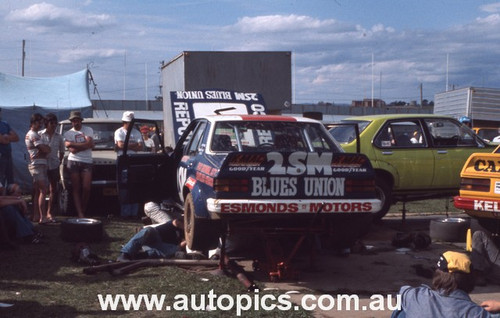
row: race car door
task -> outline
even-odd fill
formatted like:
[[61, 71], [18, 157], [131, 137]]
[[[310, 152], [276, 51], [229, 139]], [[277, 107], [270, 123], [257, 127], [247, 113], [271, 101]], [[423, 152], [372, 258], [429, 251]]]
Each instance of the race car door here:
[[[117, 157], [117, 184], [120, 203], [142, 203], [150, 201], [160, 201], [171, 197], [176, 194], [175, 187], [175, 166], [174, 161], [166, 151], [165, 151], [161, 135], [156, 133], [160, 131], [155, 121], [151, 120], [137, 119], [133, 119], [127, 130], [127, 134], [124, 143], [123, 153], [120, 151]], [[158, 137], [158, 143], [154, 141]], [[153, 140], [153, 144], [147, 140]], [[135, 150], [131, 150], [132, 146]]]

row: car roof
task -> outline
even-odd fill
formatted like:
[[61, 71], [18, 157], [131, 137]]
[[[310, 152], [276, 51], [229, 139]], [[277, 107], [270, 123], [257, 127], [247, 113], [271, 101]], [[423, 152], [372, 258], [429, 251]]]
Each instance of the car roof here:
[[452, 117], [443, 115], [431, 114], [378, 114], [376, 115], [371, 115], [355, 116], [342, 119], [345, 120], [366, 120], [368, 121], [394, 119], [398, 119], [421, 118], [440, 118], [455, 119]]
[[313, 119], [302, 117], [298, 117], [275, 115], [209, 115], [205, 116], [198, 117], [203, 118], [208, 120], [212, 122], [227, 121], [271, 121], [294, 122], [321, 123], [318, 121]]
[[[84, 118], [82, 123], [84, 124], [87, 123], [91, 124], [92, 123], [121, 123], [123, 122], [119, 119], [103, 118]], [[68, 124], [70, 123], [69, 119], [68, 119], [58, 122], [61, 124]]]

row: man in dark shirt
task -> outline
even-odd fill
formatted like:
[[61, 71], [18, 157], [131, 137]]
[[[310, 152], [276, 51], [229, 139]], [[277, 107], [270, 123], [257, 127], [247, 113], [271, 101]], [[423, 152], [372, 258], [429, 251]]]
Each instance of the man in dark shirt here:
[[156, 226], [147, 226], [142, 229], [132, 237], [122, 248], [117, 261], [126, 261], [139, 258], [169, 258], [175, 255], [176, 252], [184, 248], [186, 244], [183, 237], [183, 229], [184, 225], [182, 219], [175, 219]]
[[19, 138], [15, 131], [11, 129], [10, 125], [7, 122], [2, 120], [1, 113], [1, 107], [0, 110], [0, 181], [6, 185], [14, 184], [13, 175], [13, 168], [12, 153], [11, 143], [19, 141]]

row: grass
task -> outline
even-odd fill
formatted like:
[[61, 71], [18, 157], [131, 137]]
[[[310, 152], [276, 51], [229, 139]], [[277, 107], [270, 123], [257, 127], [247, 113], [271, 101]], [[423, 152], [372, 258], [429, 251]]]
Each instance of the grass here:
[[[132, 317], [236, 317], [235, 311], [172, 311], [167, 313], [159, 311], [148, 311], [143, 307], [138, 311], [131, 310], [101, 311], [97, 294], [149, 294], [165, 294], [171, 305], [175, 295], [181, 294], [190, 295], [208, 294], [211, 289], [217, 294], [237, 295], [246, 293], [244, 286], [235, 278], [213, 274], [213, 269], [188, 270], [175, 267], [164, 267], [148, 268], [123, 276], [113, 276], [105, 272], [87, 276], [82, 271], [85, 265], [74, 262], [70, 257], [75, 244], [60, 240], [60, 225], [55, 225], [39, 226], [45, 236], [43, 245], [21, 245], [17, 251], [0, 251], [0, 302], [14, 304], [13, 308], [0, 308], [0, 317], [115, 317], [119, 316]], [[135, 228], [142, 225], [136, 222], [113, 219], [104, 221], [106, 237], [102, 242], [90, 244], [91, 251], [106, 260], [113, 260], [117, 257], [120, 247], [133, 235]], [[269, 312], [261, 311], [249, 311], [242, 316], [246, 317], [291, 317], [290, 312], [273, 310]], [[308, 317], [310, 313], [294, 311], [292, 317]], [[257, 282], [258, 287], [263, 286], [263, 282]], [[260, 291], [259, 295], [264, 295], [266, 291]]]
[[[408, 202], [405, 207], [407, 211], [407, 215], [418, 215], [441, 214], [445, 214], [447, 213], [452, 214], [463, 213], [463, 211], [455, 208], [453, 204], [453, 197], [448, 197], [446, 198], [434, 199], [418, 201]], [[398, 202], [391, 207], [387, 215], [390, 216], [397, 216], [401, 215], [403, 208], [403, 202]]]
[[[60, 225], [55, 225], [39, 226], [45, 235], [44, 243], [39, 245], [21, 245], [17, 251], [0, 251], [0, 302], [15, 304], [9, 308], [0, 308], [0, 317], [115, 317], [119, 316], [132, 317], [235, 317], [235, 311], [171, 311], [167, 313], [158, 311], [147, 311], [144, 307], [137, 311], [131, 310], [101, 311], [97, 294], [149, 294], [165, 294], [170, 302], [177, 294], [194, 295], [207, 294], [211, 289], [217, 294], [237, 295], [247, 293], [244, 287], [236, 278], [213, 275], [213, 269], [188, 270], [176, 267], [164, 267], [148, 268], [123, 276], [113, 276], [105, 272], [94, 275], [85, 275], [82, 270], [86, 266], [75, 262], [70, 257], [75, 244], [60, 240]], [[121, 247], [134, 233], [136, 228], [142, 225], [138, 222], [126, 221], [115, 218], [110, 220], [102, 219], [107, 237], [102, 242], [90, 244], [91, 251], [105, 260], [115, 260]], [[407, 216], [445, 213], [447, 209], [451, 213], [460, 213], [448, 199], [437, 199], [406, 203]], [[302, 311], [247, 311], [243, 317], [309, 317], [310, 313]], [[398, 203], [392, 207], [388, 216], [401, 216], [402, 203]], [[256, 281], [258, 287], [264, 287], [264, 281]], [[260, 291], [261, 296], [268, 292]]]

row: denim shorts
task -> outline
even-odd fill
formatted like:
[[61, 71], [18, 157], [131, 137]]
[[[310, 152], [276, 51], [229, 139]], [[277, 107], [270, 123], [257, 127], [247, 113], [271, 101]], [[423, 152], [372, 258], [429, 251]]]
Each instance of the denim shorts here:
[[91, 172], [92, 172], [92, 168], [93, 164], [76, 161], [68, 160], [67, 165], [68, 170], [72, 173]]

